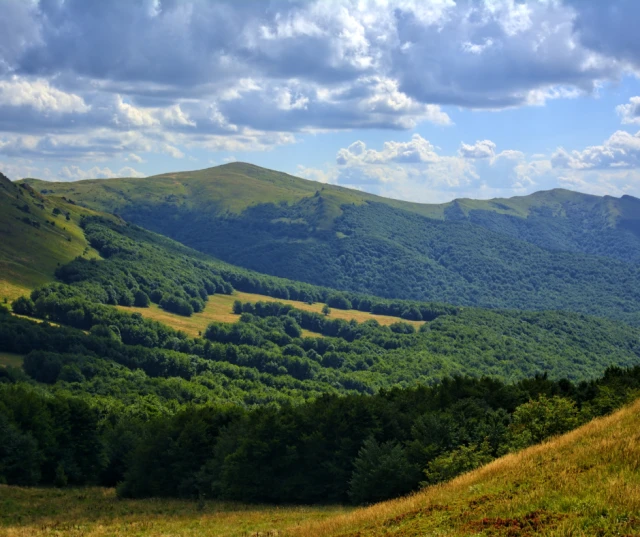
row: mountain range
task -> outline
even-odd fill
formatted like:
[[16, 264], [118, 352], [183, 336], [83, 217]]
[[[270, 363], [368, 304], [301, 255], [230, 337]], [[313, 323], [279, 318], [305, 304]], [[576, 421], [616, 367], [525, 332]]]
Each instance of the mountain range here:
[[198, 171], [163, 174], [151, 177], [53, 183], [30, 179], [22, 181], [48, 198], [66, 197], [81, 207], [114, 214], [127, 221], [165, 235], [195, 249], [236, 265], [277, 276], [345, 290], [393, 298], [448, 302], [455, 305], [536, 310], [560, 309], [640, 323], [640, 199], [629, 196], [601, 197], [557, 189], [509, 199], [478, 200], [460, 199], [444, 204], [417, 204], [383, 198], [338, 186], [318, 183], [243, 163], [234, 163]]

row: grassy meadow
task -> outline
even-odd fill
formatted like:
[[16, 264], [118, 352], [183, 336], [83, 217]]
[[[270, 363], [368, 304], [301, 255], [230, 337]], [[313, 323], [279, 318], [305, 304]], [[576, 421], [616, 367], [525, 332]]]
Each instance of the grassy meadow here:
[[9, 366], [14, 367], [21, 367], [24, 358], [22, 355], [11, 353], [4, 352], [0, 352], [0, 367], [5, 367]]
[[119, 500], [113, 489], [92, 488], [74, 489], [60, 489], [8, 487], [0, 485], [0, 535], [8, 537], [43, 537], [58, 536], [81, 537], [132, 536], [144, 537], [161, 536], [225, 537], [282, 536], [303, 523], [321, 520], [349, 512], [347, 507], [290, 507], [256, 506], [208, 501], [200, 502], [158, 499], [140, 500]]
[[574, 431], [518, 453], [505, 456], [475, 471], [461, 476], [448, 483], [432, 487], [408, 497], [375, 505], [323, 521], [313, 522], [290, 532], [291, 537], [341, 536], [360, 537], [445, 535], [455, 537], [478, 535], [493, 536], [640, 536], [640, 400], [630, 406], [608, 417], [597, 419]]
[[[236, 291], [231, 295], [214, 295], [210, 297], [203, 312], [194, 314], [190, 317], [185, 317], [165, 311], [153, 304], [148, 308], [141, 308], [117, 306], [118, 309], [131, 313], [138, 312], [143, 316], [160, 322], [194, 337], [203, 334], [209, 324], [213, 322], [219, 322], [230, 323], [237, 322], [240, 316], [233, 313], [233, 303], [237, 300], [244, 302], [279, 302], [289, 304], [299, 309], [317, 313], [321, 313], [324, 304], [320, 303], [308, 304], [304, 302], [272, 298], [264, 295], [240, 292]], [[424, 323], [420, 321], [406, 321], [393, 316], [379, 315], [353, 310], [341, 310], [332, 308], [328, 318], [343, 319], [349, 321], [353, 319], [359, 322], [375, 319], [382, 325], [389, 325], [401, 320], [413, 325], [418, 329]], [[303, 335], [309, 337], [323, 337], [319, 334], [307, 331], [303, 331]]]

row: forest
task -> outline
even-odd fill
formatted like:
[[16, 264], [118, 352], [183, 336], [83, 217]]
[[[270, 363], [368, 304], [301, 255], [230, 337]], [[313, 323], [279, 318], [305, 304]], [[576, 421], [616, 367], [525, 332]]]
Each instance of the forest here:
[[[359, 394], [354, 390], [328, 390], [319, 382], [313, 398], [304, 402], [294, 396], [306, 383], [278, 385], [279, 372], [260, 373], [254, 368], [221, 363], [215, 358], [223, 349], [210, 342], [244, 337], [214, 327], [207, 331], [203, 357], [122, 345], [114, 335], [115, 330], [93, 330], [89, 335], [67, 328], [58, 328], [13, 317], [0, 307], [0, 348], [27, 352], [22, 369], [0, 367], [0, 481], [17, 485], [117, 485], [121, 497], [169, 496], [191, 498], [205, 497], [253, 502], [288, 503], [371, 502], [393, 497], [452, 477], [507, 453], [569, 430], [597, 416], [611, 412], [640, 394], [640, 368], [608, 368], [600, 378], [573, 382], [540, 374], [511, 383], [488, 377], [449, 376], [435, 384], [379, 389], [373, 394]], [[269, 395], [269, 386], [292, 397], [258, 401], [257, 394]], [[224, 348], [225, 357], [232, 357], [234, 345]], [[282, 327], [292, 333], [295, 320]], [[298, 372], [304, 377], [305, 369], [298, 362]], [[234, 401], [233, 392], [246, 396]]]
[[[625, 324], [575, 313], [492, 310], [375, 297], [266, 276], [219, 262], [172, 241], [116, 219], [86, 215], [80, 221], [88, 244], [100, 254], [100, 259], [80, 256], [56, 269], [57, 282], [43, 285], [0, 311], [0, 350], [22, 358], [22, 366], [0, 366], [0, 482], [15, 485], [115, 485], [121, 498], [161, 496], [295, 504], [342, 503], [367, 504], [434, 484], [612, 411], [638, 395], [640, 388], [640, 329]], [[212, 294], [233, 294], [235, 289], [270, 296], [272, 301], [234, 301], [238, 323], [213, 323], [196, 338], [127, 310], [129, 306], [148, 307], [152, 302], [177, 315], [188, 316], [203, 310]], [[397, 317], [397, 322], [385, 327], [373, 319], [360, 323], [327, 316], [331, 308], [375, 312]], [[325, 314], [299, 309], [278, 299], [326, 303]], [[404, 320], [420, 321], [418, 328]]]

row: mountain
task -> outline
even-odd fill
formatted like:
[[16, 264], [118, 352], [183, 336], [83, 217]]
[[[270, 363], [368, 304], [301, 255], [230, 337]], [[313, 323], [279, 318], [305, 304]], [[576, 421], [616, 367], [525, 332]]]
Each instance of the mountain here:
[[608, 417], [596, 420], [576, 430], [548, 442], [505, 457], [443, 485], [429, 488], [415, 495], [383, 503], [301, 527], [288, 533], [295, 537], [327, 536], [360, 537], [431, 535], [465, 536], [470, 535], [637, 535], [640, 530], [640, 496], [638, 492], [638, 461], [640, 457], [640, 400]]
[[640, 200], [627, 196], [620, 198], [590, 196], [564, 190], [541, 192], [525, 197], [484, 201], [462, 199], [440, 205], [423, 205], [387, 199], [332, 185], [324, 185], [247, 164], [235, 163], [199, 171], [166, 174], [142, 179], [89, 180], [72, 183], [51, 183], [29, 179], [24, 181], [44, 195], [65, 196], [84, 206], [111, 213], [225, 261], [265, 273], [330, 287], [387, 297], [438, 301], [491, 308], [562, 309], [640, 323]]

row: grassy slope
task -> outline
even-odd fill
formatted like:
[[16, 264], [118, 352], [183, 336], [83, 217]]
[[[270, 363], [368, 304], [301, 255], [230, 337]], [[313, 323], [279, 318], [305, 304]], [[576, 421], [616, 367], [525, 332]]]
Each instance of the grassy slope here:
[[[156, 320], [195, 337], [204, 332], [211, 322], [233, 323], [239, 321], [240, 315], [233, 314], [232, 308], [235, 300], [254, 303], [259, 301], [270, 302], [279, 302], [289, 304], [299, 309], [318, 313], [322, 312], [323, 303], [315, 303], [311, 305], [300, 301], [277, 299], [263, 295], [235, 291], [233, 295], [216, 295], [209, 297], [205, 310], [190, 317], [186, 317], [166, 312], [154, 304], [147, 308], [124, 307], [118, 306], [120, 310], [130, 312], [137, 312], [146, 317]], [[419, 321], [407, 321], [396, 317], [384, 315], [376, 315], [355, 310], [341, 310], [333, 308], [327, 317], [362, 322], [373, 319], [377, 320], [382, 325], [389, 325], [399, 321], [407, 322], [418, 328], [424, 323]], [[308, 331], [305, 335], [320, 335]]]
[[632, 405], [608, 417], [596, 420], [572, 432], [517, 454], [508, 455], [478, 470], [462, 476], [446, 484], [429, 488], [412, 496], [380, 504], [322, 522], [309, 524], [290, 533], [297, 537], [327, 536], [356, 537], [439, 535], [456, 536], [479, 535], [513, 536], [540, 535], [551, 536], [640, 535], [640, 400]]
[[327, 217], [339, 216], [339, 206], [343, 204], [361, 204], [367, 202], [377, 202], [434, 219], [445, 219], [448, 211], [455, 208], [467, 216], [472, 211], [482, 210], [525, 218], [537, 209], [548, 208], [554, 216], [566, 217], [568, 205], [581, 205], [588, 209], [600, 208], [607, 223], [614, 224], [616, 219], [640, 220], [638, 212], [640, 200], [627, 196], [621, 198], [601, 197], [560, 189], [540, 192], [527, 196], [486, 200], [461, 199], [442, 204], [422, 204], [390, 199], [334, 185], [326, 185], [245, 163], [233, 163], [207, 169], [163, 174], [142, 179], [130, 178], [53, 183], [30, 179], [24, 179], [38, 190], [70, 197], [90, 207], [108, 212], [119, 212], [132, 202], [143, 200], [147, 204], [169, 203], [189, 208], [224, 213], [240, 213], [248, 207], [265, 203], [293, 203], [312, 196], [318, 191], [334, 205]]
[[188, 536], [221, 536], [276, 535], [293, 537], [346, 536], [358, 537], [444, 535], [457, 537], [477, 535], [506, 536], [588, 536], [639, 535], [640, 528], [640, 400], [609, 417], [596, 420], [573, 432], [517, 454], [510, 455], [443, 485], [429, 488], [412, 496], [353, 511], [339, 507], [316, 508], [280, 508], [206, 502], [199, 508], [196, 502], [172, 500], [117, 500], [112, 489], [30, 489], [0, 486], [0, 533], [14, 537], [56, 535], [97, 537], [123, 535], [146, 537], [165, 535]]
[[[21, 188], [0, 175], [0, 263], [0, 299], [6, 298], [12, 300], [36, 287], [52, 280], [56, 267], [66, 263], [83, 254], [88, 257], [97, 256], [96, 252], [89, 248], [79, 224], [80, 217], [85, 214], [93, 214], [91, 210], [69, 204], [60, 198], [43, 196], [29, 189]], [[25, 217], [41, 225], [39, 229], [23, 221]], [[54, 217], [53, 212], [56, 207], [64, 213]], [[19, 208], [26, 205], [29, 209], [28, 213]], [[66, 220], [65, 213], [70, 213], [71, 220]], [[47, 222], [56, 222], [54, 227]]]
[[282, 535], [282, 531], [312, 520], [318, 520], [349, 511], [342, 507], [291, 507], [253, 506], [215, 502], [205, 502], [199, 507], [196, 502], [154, 499], [144, 500], [117, 500], [114, 490], [95, 488], [62, 490], [9, 487], [0, 485], [0, 535], [14, 537], [33, 537], [56, 536], [79, 537], [134, 536], [141, 537], [162, 536], [225, 537], [273, 536]]

